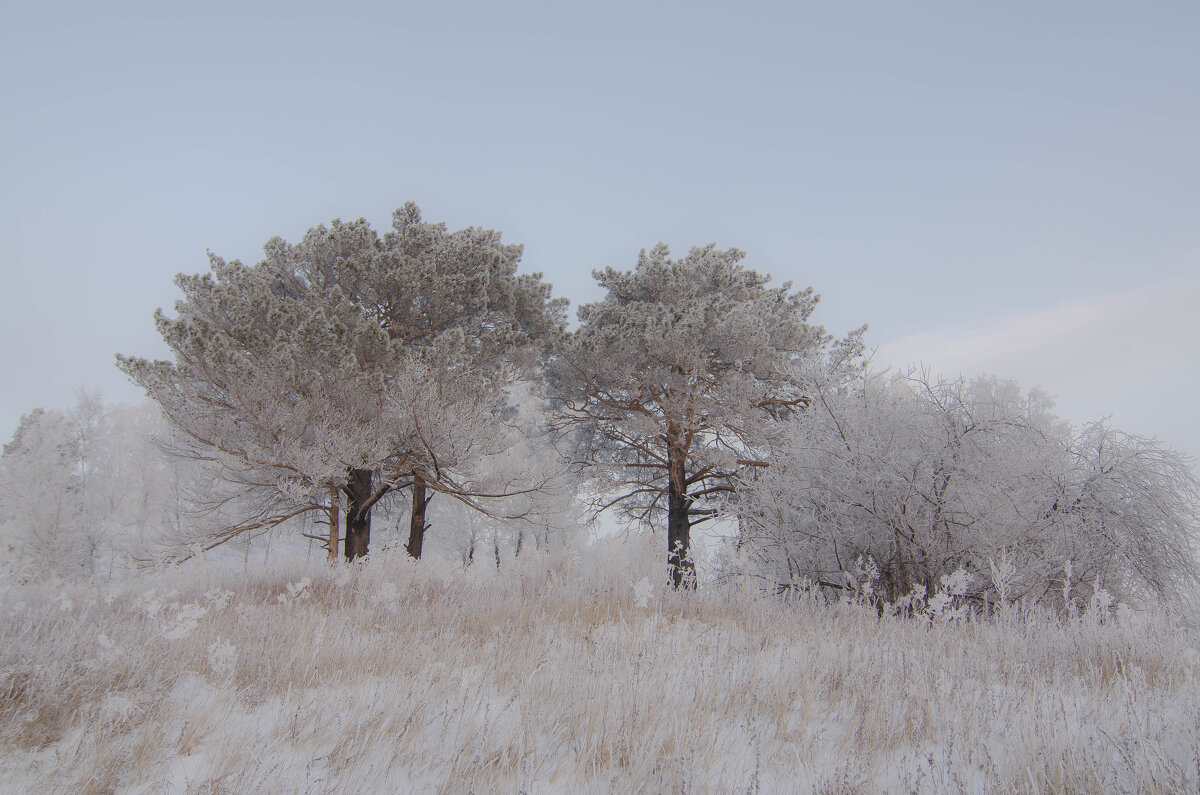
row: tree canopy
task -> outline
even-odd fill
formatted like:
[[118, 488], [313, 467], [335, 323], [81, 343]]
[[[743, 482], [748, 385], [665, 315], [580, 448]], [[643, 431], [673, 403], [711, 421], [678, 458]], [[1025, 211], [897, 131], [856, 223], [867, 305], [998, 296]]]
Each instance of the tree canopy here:
[[773, 423], [808, 402], [798, 363], [816, 355], [831, 340], [824, 330], [807, 322], [818, 300], [811, 288], [793, 293], [790, 283], [769, 289], [769, 278], [739, 264], [745, 255], [740, 250], [696, 246], [683, 259], [673, 260], [662, 243], [641, 253], [633, 271], [603, 270], [593, 275], [608, 292], [602, 301], [579, 307], [580, 326], [559, 345], [550, 375], [552, 395], [562, 403], [559, 428], [571, 439], [573, 459], [599, 473], [599, 491], [618, 495], [610, 503], [645, 521], [666, 514], [669, 569], [674, 586], [686, 585], [695, 571], [690, 555], [690, 528], [717, 515], [720, 500], [734, 490], [740, 472], [757, 464]]
[[118, 356], [119, 365], [157, 401], [184, 437], [183, 452], [211, 463], [237, 498], [251, 506], [246, 521], [229, 528], [211, 543], [312, 510], [326, 510], [331, 527], [330, 552], [335, 555], [339, 493], [346, 494], [345, 553], [350, 559], [368, 553], [371, 507], [388, 492], [413, 487], [414, 554], [419, 555], [426, 487], [470, 501], [475, 493], [462, 471], [497, 443], [505, 385], [530, 363], [534, 344], [560, 328], [564, 302], [550, 299], [550, 286], [537, 274], [516, 274], [522, 247], [502, 243], [500, 232], [472, 227], [449, 233], [444, 224], [425, 223], [411, 201], [393, 213], [392, 230], [380, 237], [364, 219], [314, 227], [295, 245], [274, 237], [265, 244], [265, 258], [251, 267], [210, 254], [210, 273], [176, 278], [184, 297], [176, 303], [176, 316], [156, 313], [157, 327], [176, 358], [170, 362]]

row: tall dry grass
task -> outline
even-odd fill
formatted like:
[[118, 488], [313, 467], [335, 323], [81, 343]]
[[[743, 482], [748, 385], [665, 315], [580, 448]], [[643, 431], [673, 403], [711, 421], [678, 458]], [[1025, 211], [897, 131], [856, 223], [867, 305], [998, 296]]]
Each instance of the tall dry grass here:
[[682, 596], [630, 585], [644, 574], [638, 562], [533, 556], [505, 576], [385, 558], [351, 568], [281, 563], [247, 574], [200, 566], [151, 575], [109, 588], [58, 582], [9, 587], [0, 598], [0, 780], [19, 791], [148, 792], [612, 792], [1188, 792], [1200, 788], [1200, 656], [1196, 632], [1176, 617], [1147, 614], [1064, 619], [1014, 608], [990, 622], [926, 622], [879, 616], [872, 609], [811, 599], [763, 600], [724, 586]]

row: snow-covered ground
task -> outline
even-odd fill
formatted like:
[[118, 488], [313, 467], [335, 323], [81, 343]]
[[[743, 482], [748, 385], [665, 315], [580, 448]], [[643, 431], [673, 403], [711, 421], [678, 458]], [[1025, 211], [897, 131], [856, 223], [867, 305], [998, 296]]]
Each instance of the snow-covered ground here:
[[0, 598], [0, 784], [12, 791], [227, 792], [1195, 792], [1200, 785], [1200, 638], [1186, 617], [1157, 614], [1084, 615], [1066, 619], [1012, 609], [992, 622], [943, 622], [883, 617], [859, 605], [759, 599], [710, 582], [696, 594], [665, 594], [654, 579], [661, 562], [634, 539], [591, 556], [530, 553], [502, 573], [478, 564], [467, 570], [388, 554], [358, 566], [279, 561], [247, 573], [199, 563], [110, 585], [45, 581], [4, 586]]

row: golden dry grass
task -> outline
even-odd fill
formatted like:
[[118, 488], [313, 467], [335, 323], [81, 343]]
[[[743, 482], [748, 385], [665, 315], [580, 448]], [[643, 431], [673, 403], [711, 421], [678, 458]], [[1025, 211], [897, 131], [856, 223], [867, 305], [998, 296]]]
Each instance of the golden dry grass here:
[[992, 622], [936, 624], [886, 617], [859, 606], [757, 599], [731, 588], [712, 587], [696, 595], [655, 594], [648, 607], [635, 608], [629, 571], [583, 567], [565, 558], [536, 560], [506, 577], [469, 573], [393, 558], [333, 569], [286, 566], [244, 575], [199, 567], [146, 577], [109, 589], [64, 583], [9, 587], [0, 601], [0, 778], [29, 789], [98, 792], [650, 791], [657, 792], [1170, 792], [1194, 790], [1200, 783], [1200, 659], [1195, 632], [1175, 617], [1143, 615], [1101, 623], [1012, 610]]

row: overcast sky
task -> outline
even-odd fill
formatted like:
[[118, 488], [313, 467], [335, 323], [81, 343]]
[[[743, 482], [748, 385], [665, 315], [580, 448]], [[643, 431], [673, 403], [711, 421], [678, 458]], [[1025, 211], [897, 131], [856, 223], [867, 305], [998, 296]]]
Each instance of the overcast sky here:
[[995, 373], [1057, 394], [1061, 413], [1079, 421], [1112, 414], [1113, 423], [1200, 455], [1200, 320], [1200, 3], [1027, 3], [597, 3], [576, 11], [567, 3], [259, 3], [6, 3], [0, 30], [0, 262], [4, 299], [0, 322], [0, 437], [7, 439], [22, 413], [36, 406], [67, 405], [75, 387], [100, 388], [110, 401], [141, 398], [113, 366], [113, 354], [166, 355], [152, 327], [152, 311], [174, 302], [173, 274], [206, 269], [205, 250], [253, 262], [273, 234], [294, 240], [316, 223], [362, 216], [386, 228], [391, 209], [412, 198], [432, 221], [500, 228], [574, 305], [600, 296], [589, 273], [599, 266], [633, 267], [638, 250], [663, 239], [678, 253], [710, 241], [747, 250], [750, 266], [823, 293], [815, 320], [839, 334], [867, 321], [876, 365], [922, 363], [949, 374]]

